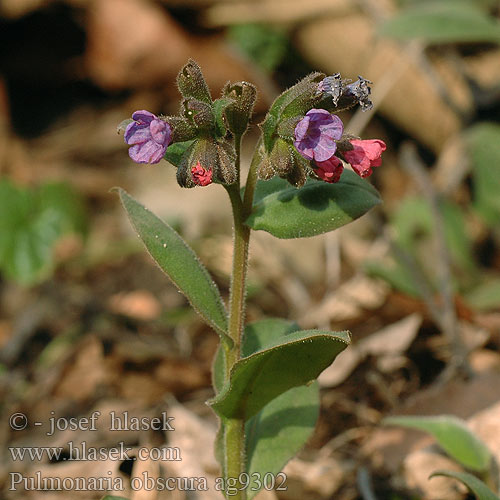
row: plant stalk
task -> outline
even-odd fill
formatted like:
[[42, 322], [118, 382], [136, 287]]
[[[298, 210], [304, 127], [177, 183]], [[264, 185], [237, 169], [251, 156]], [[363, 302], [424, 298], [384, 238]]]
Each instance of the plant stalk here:
[[[260, 161], [259, 148], [260, 142], [256, 149], [249, 172], [243, 201], [240, 192], [239, 182], [225, 187], [228, 193], [232, 206], [234, 230], [233, 264], [231, 277], [228, 334], [233, 341], [232, 347], [224, 346], [226, 365], [225, 379], [229, 379], [231, 367], [241, 358], [241, 349], [245, 317], [246, 282], [248, 262], [248, 253], [250, 237], [250, 229], [244, 222], [250, 213], [252, 208], [253, 196], [257, 179], [257, 167]], [[243, 419], [229, 419], [224, 422], [224, 441], [225, 473], [226, 479], [237, 478], [246, 471], [245, 440], [245, 423]], [[241, 146], [241, 136], [235, 138], [236, 160], [236, 167], [239, 174], [240, 168]], [[237, 480], [235, 486], [239, 491], [231, 496], [232, 500], [243, 500], [247, 498], [246, 491], [241, 489], [241, 483]]]

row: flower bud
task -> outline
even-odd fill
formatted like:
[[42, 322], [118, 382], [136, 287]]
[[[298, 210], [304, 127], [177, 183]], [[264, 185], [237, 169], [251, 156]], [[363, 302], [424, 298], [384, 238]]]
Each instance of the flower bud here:
[[276, 174], [271, 164], [270, 160], [268, 156], [264, 156], [258, 170], [258, 177], [264, 180], [268, 180], [272, 178]]
[[211, 105], [212, 101], [210, 91], [199, 66], [194, 60], [190, 59], [186, 65], [181, 69], [177, 76], [177, 84], [180, 92], [184, 98], [193, 98]]
[[185, 152], [180, 162], [177, 172], [177, 180], [180, 186], [189, 188], [199, 185], [207, 185], [212, 181], [224, 184], [233, 184], [237, 179], [237, 174], [234, 162], [235, 158], [234, 148], [226, 141], [217, 141], [213, 139], [202, 138], [196, 140]]
[[285, 179], [293, 185], [297, 187], [301, 187], [305, 183], [307, 174], [312, 172], [308, 161], [303, 158], [295, 149], [294, 147], [282, 139], [277, 139], [270, 155], [264, 158], [259, 168], [258, 174], [260, 178], [267, 180], [271, 178], [276, 174]]
[[282, 139], [277, 139], [274, 146], [272, 151], [269, 157], [270, 163], [275, 172], [281, 177], [286, 177], [293, 168], [294, 164], [294, 159], [291, 153], [291, 149], [287, 143]]
[[196, 128], [185, 118], [178, 116], [168, 116], [163, 118], [164, 121], [170, 125], [172, 132], [172, 142], [182, 142], [190, 140], [196, 137]]
[[182, 101], [183, 113], [187, 120], [200, 131], [212, 132], [215, 127], [215, 121], [211, 105], [196, 99], [186, 99]]
[[238, 82], [231, 85], [228, 81], [223, 90], [223, 95], [228, 98], [232, 99], [233, 103], [228, 105], [225, 110], [225, 115], [230, 131], [237, 135], [241, 135], [247, 130], [249, 121], [251, 117], [257, 94], [256, 88], [253, 84], [246, 82]]

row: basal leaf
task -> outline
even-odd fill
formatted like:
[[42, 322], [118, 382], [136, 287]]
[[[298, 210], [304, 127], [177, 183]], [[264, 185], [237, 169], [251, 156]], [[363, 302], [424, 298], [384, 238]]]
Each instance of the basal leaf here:
[[437, 470], [429, 477], [432, 478], [438, 476], [444, 476], [454, 478], [465, 484], [470, 491], [475, 494], [478, 500], [500, 500], [500, 498], [491, 491], [485, 483], [473, 475], [465, 472], [442, 470]]
[[85, 233], [85, 215], [81, 198], [69, 185], [62, 183], [47, 183], [35, 189], [19, 187], [4, 179], [0, 184], [0, 268], [7, 277], [26, 285], [33, 284], [48, 276], [54, 266], [52, 250], [59, 238], [68, 233]]
[[406, 9], [382, 24], [379, 30], [381, 35], [402, 39], [420, 38], [429, 43], [489, 42], [500, 43], [500, 23], [482, 11], [480, 7], [468, 2], [433, 1], [435, 2], [421, 2]]
[[[273, 181], [260, 181], [253, 210], [246, 222], [253, 230], [264, 230], [279, 238], [296, 238], [313, 236], [334, 230], [360, 217], [380, 202], [379, 194], [371, 184], [357, 176], [354, 172], [347, 170], [342, 175], [341, 179], [338, 183], [332, 184], [312, 179], [308, 180], [304, 187], [298, 189], [285, 183]], [[269, 193], [263, 196], [258, 193], [265, 189], [260, 183], [271, 183]]]
[[476, 309], [483, 310], [487, 310], [498, 309], [500, 302], [500, 278], [487, 279], [468, 292], [465, 296], [465, 301], [471, 306]]
[[404, 416], [390, 417], [383, 420], [383, 423], [387, 425], [396, 425], [425, 431], [433, 435], [439, 444], [448, 455], [456, 460], [469, 469], [480, 472], [488, 471], [490, 467], [492, 458], [490, 451], [481, 440], [470, 431], [462, 420], [456, 417], [447, 415], [439, 416]]
[[248, 356], [243, 358], [232, 367], [229, 380], [219, 394], [208, 402], [221, 417], [230, 418], [243, 418], [247, 420], [257, 413], [268, 403], [291, 388], [307, 384], [316, 378], [350, 342], [350, 337], [348, 332], [335, 333], [326, 331], [314, 330], [292, 332], [268, 343], [261, 349]]
[[500, 125], [493, 123], [482, 123], [473, 127], [466, 132], [467, 141], [469, 145], [472, 162], [472, 172], [474, 199], [474, 206], [486, 222], [493, 226], [497, 225], [500, 217], [500, 198], [498, 194], [500, 191]]
[[210, 325], [223, 337], [227, 337], [227, 318], [223, 301], [216, 285], [212, 280], [208, 272], [198, 259], [193, 251], [174, 229], [164, 222], [135, 200], [122, 189], [118, 189], [121, 200], [131, 222], [150, 254], [159, 266], [188, 299], [193, 307], [203, 318]]

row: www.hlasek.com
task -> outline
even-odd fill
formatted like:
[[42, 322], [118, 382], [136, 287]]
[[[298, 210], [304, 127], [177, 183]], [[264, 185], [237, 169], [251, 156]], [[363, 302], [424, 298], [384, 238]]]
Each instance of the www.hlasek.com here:
[[104, 461], [108, 460], [117, 461], [131, 460], [136, 459], [142, 461], [150, 460], [157, 461], [182, 461], [181, 450], [177, 447], [143, 447], [136, 449], [125, 445], [123, 441], [119, 442], [117, 446], [111, 448], [103, 447], [99, 448], [90, 446], [84, 441], [77, 445], [70, 441], [65, 446], [53, 447], [8, 447], [12, 461], [16, 462], [25, 460], [38, 461], [47, 460], [50, 462], [73, 461]]
[[[25, 476], [18, 472], [10, 472], [10, 491], [94, 491], [109, 492], [124, 491], [128, 489], [123, 478], [112, 475], [112, 471], [107, 471], [108, 477], [55, 477], [43, 476], [38, 470], [33, 476]], [[243, 473], [236, 477], [228, 478], [216, 477], [213, 486], [216, 491], [225, 491], [227, 496], [232, 496], [245, 489], [256, 491], [263, 489], [281, 491], [287, 490], [285, 473], [275, 474], [268, 473], [263, 476], [258, 473], [249, 474]], [[130, 480], [130, 489], [134, 491], [144, 490], [149, 491], [209, 491], [208, 479], [204, 477], [152, 477], [146, 471]]]

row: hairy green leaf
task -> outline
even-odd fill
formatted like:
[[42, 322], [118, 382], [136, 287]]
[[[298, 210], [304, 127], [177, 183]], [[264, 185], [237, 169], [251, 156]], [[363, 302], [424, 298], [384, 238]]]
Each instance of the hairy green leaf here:
[[[347, 170], [343, 173], [340, 182], [331, 184], [309, 178], [304, 187], [297, 189], [282, 180], [259, 181], [256, 194], [253, 210], [246, 222], [253, 230], [264, 230], [279, 238], [296, 238], [313, 236], [334, 230], [358, 218], [375, 206], [380, 203], [380, 197], [374, 187], [351, 171]], [[266, 190], [265, 196], [261, 193]]]
[[270, 341], [263, 348], [240, 360], [232, 367], [229, 380], [218, 395], [208, 402], [221, 417], [249, 419], [276, 397], [292, 388], [309, 383], [321, 373], [350, 342], [349, 332], [332, 332], [316, 330], [293, 332]]
[[[319, 388], [316, 382], [307, 386], [295, 387], [272, 400], [246, 423], [246, 443], [247, 471], [250, 476], [263, 478], [268, 473], [276, 476], [287, 462], [291, 458], [301, 449], [314, 430], [319, 411]], [[269, 343], [300, 329], [295, 323], [281, 319], [267, 319], [248, 324], [245, 329], [242, 351], [243, 356], [250, 356]], [[216, 391], [220, 393], [224, 380], [224, 370], [222, 350], [219, 350], [215, 358], [213, 375]], [[216, 455], [221, 464], [225, 463], [223, 458], [222, 439], [224, 427], [223, 419], [216, 442]], [[258, 493], [259, 489], [248, 489], [249, 500]], [[256, 488], [257, 483], [251, 485]]]
[[118, 188], [119, 195], [130, 221], [152, 257], [159, 266], [188, 299], [193, 307], [209, 325], [213, 327], [223, 338], [227, 338], [227, 318], [224, 304], [217, 287], [211, 278], [208, 272], [198, 259], [194, 252], [173, 228], [164, 222], [129, 195], [122, 189]]

